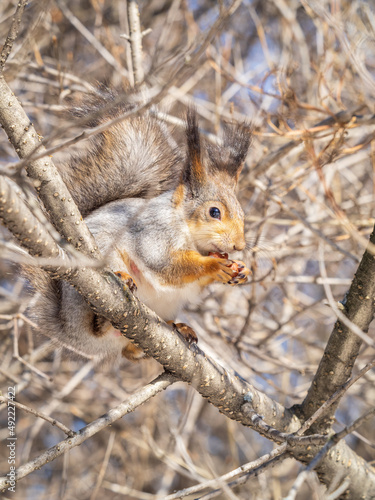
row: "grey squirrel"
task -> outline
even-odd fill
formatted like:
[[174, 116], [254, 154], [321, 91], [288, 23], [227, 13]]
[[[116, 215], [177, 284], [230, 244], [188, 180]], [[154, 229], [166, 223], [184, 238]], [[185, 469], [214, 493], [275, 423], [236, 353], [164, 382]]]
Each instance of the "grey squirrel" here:
[[[202, 140], [198, 126], [196, 112], [190, 108], [187, 114], [184, 144], [177, 144], [164, 124], [149, 111], [133, 115], [91, 138], [88, 150], [75, 156], [61, 168], [61, 174], [69, 189], [110, 268], [132, 286], [138, 298], [171, 325], [183, 304], [197, 299], [202, 288], [215, 281], [235, 285], [247, 281], [249, 271], [242, 262], [228, 259], [228, 253], [245, 248], [244, 227], [244, 215], [235, 194], [236, 185], [250, 145], [251, 131], [247, 124], [225, 125], [222, 145], [212, 145]], [[32, 317], [42, 332], [81, 355], [94, 358], [101, 362], [114, 363], [123, 356], [130, 359], [140, 359], [144, 353], [113, 328], [107, 320], [96, 315], [72, 286], [61, 280], [52, 280], [44, 271], [35, 270], [30, 273], [31, 282], [39, 293], [37, 301], [33, 306]], [[90, 127], [105, 122], [132, 108], [130, 103], [117, 104], [103, 117], [100, 112], [101, 107], [117, 98], [111, 92], [87, 97], [85, 106], [74, 110], [75, 115], [83, 117], [96, 110], [96, 118], [90, 122]], [[195, 334], [187, 325], [180, 324], [176, 328], [190, 341], [197, 341]]]

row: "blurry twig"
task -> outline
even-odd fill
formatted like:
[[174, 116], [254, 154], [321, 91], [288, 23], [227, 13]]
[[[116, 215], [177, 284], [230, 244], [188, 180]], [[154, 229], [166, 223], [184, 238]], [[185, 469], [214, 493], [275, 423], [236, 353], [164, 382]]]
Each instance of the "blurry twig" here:
[[318, 236], [321, 240], [325, 241], [328, 245], [350, 258], [359, 263], [359, 258], [355, 255], [347, 251], [341, 247], [331, 240], [326, 236], [319, 230], [313, 227], [311, 223], [307, 219], [302, 216], [293, 208], [289, 207], [287, 203], [279, 196], [276, 194], [271, 194], [269, 190], [265, 184], [259, 180], [254, 180], [254, 185], [258, 187], [262, 191], [267, 194], [267, 196], [277, 203], [282, 209], [291, 214], [295, 217], [302, 222], [302, 224], [306, 227], [313, 233]]
[[355, 127], [363, 125], [375, 124], [375, 115], [369, 115], [363, 116], [356, 114], [364, 107], [361, 105], [354, 108], [339, 112], [336, 114], [321, 121], [309, 128], [304, 130], [298, 130], [283, 134], [283, 136], [288, 137], [292, 135], [296, 136], [295, 140], [291, 141], [277, 149], [276, 151], [272, 151], [251, 168], [251, 174], [252, 178], [256, 178], [263, 173], [265, 173], [271, 166], [279, 161], [293, 149], [297, 147], [302, 143], [304, 134], [312, 134], [313, 137], [320, 132], [336, 127], [350, 126]]
[[12, 405], [19, 409], [24, 411], [44, 420], [63, 431], [68, 437], [72, 437], [76, 434], [73, 431], [60, 422], [55, 419], [48, 416], [39, 411], [29, 407], [29, 406], [25, 405], [13, 400], [9, 400], [1, 395], [0, 398], [0, 402], [7, 403], [8, 405]]
[[142, 63], [143, 56], [142, 51], [142, 39], [144, 35], [141, 30], [139, 10], [137, 0], [127, 0], [127, 8], [129, 27], [129, 37], [125, 36], [129, 41], [131, 49], [132, 62], [135, 86], [138, 86], [144, 79], [144, 73]]
[[77, 30], [98, 52], [114, 69], [120, 73], [123, 77], [128, 78], [128, 73], [126, 69], [122, 67], [114, 57], [81, 22], [73, 13], [67, 6], [64, 0], [55, 0], [60, 9], [63, 14]]
[[19, 333], [18, 326], [18, 320], [16, 317], [13, 321], [13, 357], [26, 366], [32, 371], [41, 377], [45, 379], [50, 381], [52, 379], [51, 378], [33, 365], [27, 361], [21, 356], [20, 356], [18, 348], [18, 337]]
[[90, 500], [95, 500], [97, 497], [103, 481], [109, 461], [113, 447], [114, 443], [115, 443], [116, 433], [112, 431], [110, 434], [105, 454], [97, 479], [96, 484], [94, 490], [91, 495]]
[[21, 21], [24, 10], [28, 0], [19, 0], [17, 4], [16, 10], [12, 20], [10, 28], [5, 42], [0, 55], [0, 75], [3, 73], [4, 67], [10, 53], [12, 49], [14, 42], [17, 37]]
[[[152, 382], [142, 388], [134, 394], [126, 401], [108, 411], [106, 414], [84, 427], [73, 436], [68, 438], [47, 450], [29, 462], [17, 468], [16, 481], [24, 477], [69, 450], [81, 444], [92, 436], [134, 410], [141, 405], [176, 381], [175, 377], [170, 374], [163, 373]], [[9, 481], [7, 477], [2, 477], [0, 480], [0, 490], [6, 489]]]
[[[277, 465], [288, 457], [288, 455], [283, 453], [279, 453], [281, 447], [279, 447], [272, 451], [277, 451], [277, 455], [264, 462], [252, 470], [241, 476], [237, 479], [228, 484], [228, 488], [234, 488], [240, 485], [244, 484], [252, 477], [256, 477], [260, 474], [273, 467]], [[211, 492], [196, 499], [199, 500], [210, 500], [219, 496], [222, 492], [222, 490], [218, 489]], [[269, 455], [273, 454], [271, 452]]]
[[218, 485], [218, 480], [221, 482], [226, 482], [236, 476], [241, 475], [239, 476], [246, 475], [248, 479], [251, 475], [255, 474], [255, 470], [275, 458], [285, 454], [287, 445], [284, 443], [277, 447], [269, 453], [253, 461], [243, 465], [232, 471], [223, 475], [218, 479], [212, 479], [204, 481], [197, 485], [176, 492], [176, 493], [166, 496], [164, 500], [174, 500], [198, 493], [207, 488], [216, 488]]
[[324, 3], [313, 0], [305, 1], [307, 0], [301, 0], [303, 5], [305, 6], [307, 10], [312, 9], [316, 15], [325, 20], [329, 26], [333, 29], [345, 52], [345, 53], [360, 76], [371, 95], [374, 95], [375, 89], [375, 85], [373, 75], [368, 70], [358, 53], [359, 45], [357, 44], [351, 43], [350, 39], [346, 33], [344, 25], [337, 20], [324, 6]]

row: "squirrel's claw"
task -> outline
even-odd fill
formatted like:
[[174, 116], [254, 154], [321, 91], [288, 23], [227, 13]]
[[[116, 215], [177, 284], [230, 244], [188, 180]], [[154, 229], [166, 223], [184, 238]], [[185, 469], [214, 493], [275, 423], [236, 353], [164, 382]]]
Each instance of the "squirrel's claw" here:
[[127, 286], [133, 294], [137, 291], [137, 285], [133, 278], [128, 274], [124, 272], [120, 271], [113, 273], [117, 276], [123, 281], [124, 281]]
[[228, 253], [222, 254], [218, 252], [209, 252], [209, 256], [218, 260], [219, 266], [216, 277], [217, 281], [233, 285], [241, 284], [246, 282], [248, 276], [251, 272], [242, 261], [232, 260], [228, 259]]
[[189, 344], [192, 343], [196, 343], [198, 342], [198, 338], [194, 330], [189, 326], [183, 323], [177, 323], [177, 324], [172, 321], [167, 321], [167, 323], [175, 329]]
[[242, 261], [233, 261], [232, 268], [234, 272], [234, 275], [232, 279], [228, 281], [228, 284], [232, 285], [243, 284], [241, 283], [246, 283], [248, 279], [248, 275], [252, 273], [251, 272]]
[[236, 278], [238, 280], [238, 284], [246, 283], [248, 281], [248, 277], [251, 273], [252, 274], [250, 269], [246, 267], [245, 263], [244, 263], [241, 261], [235, 261], [238, 267], [239, 273]]
[[241, 284], [247, 282], [248, 276], [251, 272], [242, 261], [237, 261], [225, 259], [220, 259], [220, 266], [219, 270], [217, 274], [217, 280], [231, 285]]

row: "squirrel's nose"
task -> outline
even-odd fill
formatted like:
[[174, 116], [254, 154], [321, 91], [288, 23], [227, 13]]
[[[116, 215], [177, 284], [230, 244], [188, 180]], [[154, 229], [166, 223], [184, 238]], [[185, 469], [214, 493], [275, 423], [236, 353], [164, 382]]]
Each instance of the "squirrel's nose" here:
[[245, 248], [246, 244], [244, 240], [240, 240], [242, 241], [238, 241], [234, 244], [233, 249], [235, 251], [241, 251]]

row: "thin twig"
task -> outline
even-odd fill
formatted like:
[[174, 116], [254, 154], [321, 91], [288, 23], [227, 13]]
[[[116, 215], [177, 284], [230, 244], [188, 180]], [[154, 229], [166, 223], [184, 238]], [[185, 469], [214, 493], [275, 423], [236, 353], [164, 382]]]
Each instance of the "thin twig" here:
[[12, 405], [24, 411], [44, 420], [63, 431], [68, 437], [72, 437], [76, 434], [74, 432], [62, 423], [57, 420], [46, 415], [38, 410], [36, 410], [16, 401], [8, 399], [0, 395], [0, 402], [7, 403], [8, 405]]
[[25, 7], [27, 3], [27, 0], [19, 0], [17, 4], [16, 10], [14, 15], [12, 19], [11, 25], [5, 42], [0, 55], [0, 75], [3, 73], [4, 67], [7, 60], [12, 49], [14, 43], [17, 37], [22, 17]]
[[104, 458], [97, 478], [96, 483], [94, 490], [91, 495], [90, 500], [96, 500], [106, 472], [111, 454], [112, 450], [115, 441], [116, 433], [111, 431], [107, 446]]
[[[298, 491], [305, 480], [308, 474], [312, 472], [320, 464], [331, 448], [335, 446], [339, 441], [355, 430], [364, 423], [374, 417], [375, 413], [375, 408], [373, 408], [357, 419], [350, 425], [346, 427], [341, 431], [331, 436], [327, 442], [315, 456], [308, 465], [297, 477], [288, 495], [284, 500], [294, 500]], [[348, 488], [350, 483], [346, 481], [346, 487], [344, 491]]]
[[98, 52], [103, 58], [105, 60], [124, 77], [128, 79], [128, 73], [126, 69], [122, 67], [119, 63], [113, 56], [97, 39], [81, 22], [73, 13], [67, 6], [64, 0], [56, 0], [57, 4], [61, 10], [62, 13], [77, 30]]
[[134, 83], [137, 87], [144, 79], [144, 73], [142, 63], [142, 41], [143, 35], [141, 31], [140, 16], [139, 11], [138, 4], [137, 0], [127, 0], [127, 10], [129, 26], [129, 41], [131, 49], [132, 62], [134, 78]]
[[[145, 386], [135, 393], [126, 401], [108, 411], [106, 414], [89, 424], [76, 433], [73, 437], [70, 437], [47, 450], [34, 459], [18, 468], [16, 472], [16, 480], [21, 479], [67, 451], [81, 444], [89, 438], [110, 425], [127, 414], [132, 412], [141, 405], [176, 381], [175, 377], [167, 373], [163, 373], [152, 382]], [[10, 481], [6, 476], [0, 479], [0, 490], [6, 489]]]
[[[228, 487], [232, 489], [236, 487], [246, 483], [251, 477], [255, 477], [269, 469], [274, 467], [280, 463], [283, 460], [289, 456], [283, 453], [267, 461], [258, 467], [248, 472], [232, 482], [228, 483]], [[222, 493], [222, 489], [218, 489], [211, 492], [196, 499], [199, 500], [210, 500], [217, 497]]]
[[284, 443], [277, 447], [269, 453], [255, 460], [243, 465], [238, 468], [215, 479], [211, 479], [200, 483], [200, 484], [181, 490], [173, 494], [166, 496], [164, 500], [176, 500], [183, 497], [197, 493], [207, 488], [218, 487], [218, 482], [226, 482], [234, 478], [235, 476], [247, 474], [268, 462], [274, 458], [283, 455], [286, 451], [287, 445]]

